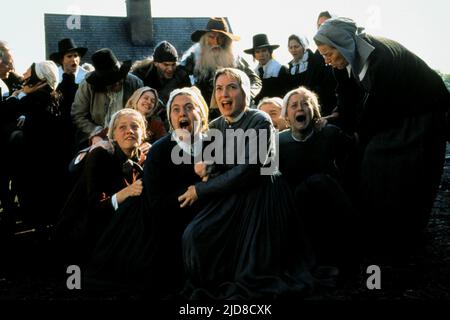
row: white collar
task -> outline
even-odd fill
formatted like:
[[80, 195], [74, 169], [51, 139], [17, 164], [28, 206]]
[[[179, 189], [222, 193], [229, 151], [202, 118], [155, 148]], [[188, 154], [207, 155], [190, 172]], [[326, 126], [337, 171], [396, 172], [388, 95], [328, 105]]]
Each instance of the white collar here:
[[[369, 63], [368, 60], [364, 65], [361, 71], [358, 76], [359, 77], [359, 81], [362, 81], [364, 78], [367, 72]], [[350, 64], [349, 63], [346, 67], [349, 77], [351, 77], [351, 75], [352, 69]]]
[[[263, 66], [262, 66], [264, 70], [264, 74], [263, 78], [278, 77], [278, 75], [282, 66], [279, 62], [273, 59], [271, 59]], [[261, 66], [259, 63], [255, 70], [256, 73], [259, 74], [258, 70]]]
[[244, 108], [244, 109], [239, 115], [235, 117], [230, 120], [230, 119], [224, 117], [227, 123], [231, 124], [234, 123], [238, 122], [244, 115], [246, 110], [246, 108]]
[[[75, 74], [75, 82], [76, 84], [80, 84], [82, 80], [84, 80], [85, 77], [88, 72], [88, 71], [84, 69], [80, 66], [78, 66], [76, 71]], [[59, 84], [62, 80], [62, 77], [64, 72], [61, 66], [58, 67], [59, 75]]]
[[183, 141], [179, 139], [175, 132], [176, 131], [172, 131], [172, 140], [174, 140], [177, 144], [184, 152], [193, 156], [196, 157], [202, 152], [203, 136], [203, 134], [199, 134], [197, 138], [195, 139], [193, 144], [188, 143]]
[[314, 132], [314, 128], [304, 139], [299, 139], [297, 138], [293, 135], [293, 131], [291, 129], [291, 136], [295, 141], [300, 142], [304, 142], [310, 139], [312, 136]]

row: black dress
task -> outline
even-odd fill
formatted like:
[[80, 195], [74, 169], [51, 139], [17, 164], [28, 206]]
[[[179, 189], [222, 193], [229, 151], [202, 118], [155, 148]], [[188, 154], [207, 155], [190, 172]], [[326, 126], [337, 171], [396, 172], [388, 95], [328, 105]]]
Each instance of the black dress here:
[[144, 190], [140, 197], [130, 198], [120, 205], [113, 219], [96, 245], [88, 271], [88, 286], [113, 292], [116, 290], [147, 294], [157, 298], [170, 294], [174, 294], [181, 290], [185, 280], [182, 262], [181, 237], [185, 227], [191, 220], [196, 207], [180, 209], [177, 198], [185, 192], [188, 186], [200, 181], [193, 168], [193, 162], [177, 165], [171, 160], [171, 153], [176, 144], [169, 134], [156, 142], [150, 150], [145, 163], [143, 180]]
[[[282, 181], [276, 173], [269, 175], [261, 175], [260, 168], [272, 160], [273, 152], [267, 159], [261, 160], [256, 164], [251, 164], [249, 155], [250, 145], [263, 138], [260, 131], [257, 138], [250, 139], [245, 145], [246, 155], [244, 164], [224, 164], [220, 170], [220, 174], [206, 182], [200, 182], [195, 185], [199, 199], [206, 203], [186, 229], [183, 236], [183, 256], [188, 279], [184, 294], [189, 299], [211, 298], [216, 299], [249, 299], [294, 294], [302, 295], [311, 291], [312, 279], [305, 262], [310, 257], [303, 238], [302, 226], [294, 208], [289, 189]], [[226, 129], [242, 129], [248, 134], [252, 129], [273, 130], [270, 119], [267, 115], [257, 110], [247, 110], [240, 120], [232, 124], [228, 124], [223, 117], [217, 119], [210, 125], [224, 134]], [[222, 147], [226, 150], [227, 141]], [[266, 143], [271, 141], [266, 138]]]
[[124, 164], [128, 159], [117, 144], [113, 143], [113, 148], [109, 151], [99, 146], [88, 153], [83, 173], [74, 187], [61, 212], [61, 217], [56, 226], [54, 236], [56, 243], [62, 246], [62, 253], [66, 252], [66, 258], [73, 262], [80, 262], [85, 263], [99, 238], [103, 233], [113, 217], [118, 213], [113, 208], [111, 197], [129, 184], [133, 182], [133, 174], [129, 171], [124, 171]]
[[315, 129], [310, 137], [302, 141], [294, 140], [291, 130], [286, 130], [279, 134], [279, 167], [281, 172], [293, 191], [309, 237], [319, 264], [342, 266], [351, 262], [350, 248], [356, 240], [350, 236], [355, 234], [353, 223], [356, 219], [353, 207], [347, 195], [340, 184], [341, 168], [338, 164], [343, 164], [349, 151], [353, 145], [353, 139], [347, 136], [338, 128], [332, 125], [328, 125], [320, 130]]
[[[357, 184], [354, 193], [367, 226], [370, 226], [369, 240], [377, 247], [383, 241], [389, 249], [395, 244], [403, 244], [408, 247], [419, 238], [419, 234], [426, 226], [439, 185], [443, 166], [448, 128], [445, 117], [450, 105], [450, 95], [439, 75], [427, 66], [425, 62], [398, 43], [388, 39], [365, 35], [363, 39], [375, 48], [369, 57], [367, 71], [362, 80], [353, 74], [344, 81], [341, 72], [337, 89], [339, 108], [348, 115], [346, 120], [357, 132], [361, 141], [354, 168]], [[359, 103], [352, 101], [351, 96], [363, 96]]]

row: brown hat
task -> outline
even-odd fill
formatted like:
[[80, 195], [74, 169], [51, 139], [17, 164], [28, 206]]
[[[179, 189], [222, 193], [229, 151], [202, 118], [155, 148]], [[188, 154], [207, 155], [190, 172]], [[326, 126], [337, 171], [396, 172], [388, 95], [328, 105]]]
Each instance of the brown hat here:
[[257, 34], [253, 36], [253, 48], [248, 49], [244, 50], [245, 53], [253, 55], [255, 50], [261, 48], [269, 48], [272, 50], [276, 49], [280, 46], [278, 45], [270, 45], [266, 34]]
[[72, 51], [76, 51], [79, 54], [80, 58], [84, 56], [88, 49], [84, 47], [77, 47], [73, 39], [69, 38], [61, 39], [58, 43], [58, 52], [53, 52], [55, 53], [50, 54], [50, 60], [51, 60], [57, 63], [60, 63], [65, 54]]
[[231, 33], [230, 30], [229, 26], [227, 22], [224, 18], [220, 17], [213, 17], [215, 18], [210, 18], [210, 19], [207, 24], [206, 29], [202, 30], [197, 30], [191, 34], [191, 40], [194, 42], [198, 42], [203, 35], [208, 32], [217, 32], [221, 33], [225, 35], [229, 38], [234, 41], [239, 41], [240, 37]]
[[121, 64], [120, 63], [112, 51], [108, 48], [104, 48], [95, 52], [92, 56], [92, 62], [96, 70], [86, 76], [86, 81], [95, 87], [104, 87], [113, 84], [126, 77], [131, 67], [131, 60], [125, 61]]

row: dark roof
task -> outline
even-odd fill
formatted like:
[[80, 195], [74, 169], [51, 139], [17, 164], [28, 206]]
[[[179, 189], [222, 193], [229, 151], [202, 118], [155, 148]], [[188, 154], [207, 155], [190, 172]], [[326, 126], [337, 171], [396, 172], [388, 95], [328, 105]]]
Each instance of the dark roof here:
[[88, 51], [83, 61], [90, 62], [90, 57], [96, 50], [107, 47], [111, 49], [120, 61], [127, 60], [139, 60], [152, 55], [154, 46], [163, 40], [167, 40], [176, 47], [180, 58], [183, 53], [193, 44], [190, 38], [192, 32], [199, 29], [204, 29], [210, 17], [192, 18], [183, 18], [179, 17], [175, 18], [152, 18], [153, 22], [153, 36], [154, 38], [152, 46], [134, 46], [131, 42], [129, 32], [128, 17], [80, 16], [80, 29], [69, 29], [67, 26], [67, 20], [72, 16], [63, 14], [45, 14], [46, 57], [48, 58], [51, 53], [58, 50], [57, 44], [60, 39], [67, 38], [72, 38], [78, 47], [87, 47]]

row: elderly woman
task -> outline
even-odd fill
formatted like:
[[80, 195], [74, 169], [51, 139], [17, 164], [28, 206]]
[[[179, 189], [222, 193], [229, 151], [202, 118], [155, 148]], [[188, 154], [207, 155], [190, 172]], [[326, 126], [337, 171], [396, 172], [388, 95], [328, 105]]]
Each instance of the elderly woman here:
[[366, 226], [372, 226], [369, 235], [377, 247], [383, 241], [390, 249], [404, 243], [404, 250], [417, 242], [420, 233], [426, 226], [442, 173], [446, 141], [446, 113], [450, 104], [450, 96], [441, 78], [418, 57], [397, 42], [364, 34], [350, 18], [334, 18], [326, 21], [319, 29], [314, 39], [326, 63], [333, 67], [338, 83], [336, 91], [339, 103], [338, 112], [347, 129], [355, 131], [359, 137], [360, 143], [358, 155], [354, 163], [355, 180], [355, 193], [361, 213], [365, 218]]
[[[187, 208], [180, 208], [177, 198], [191, 185], [200, 181], [200, 177], [194, 172], [194, 158], [202, 151], [201, 147], [195, 148], [192, 143], [201, 144], [203, 134], [208, 128], [208, 108], [198, 89], [192, 87], [172, 90], [167, 106], [167, 116], [170, 121], [171, 132], [153, 144], [145, 161], [143, 181], [144, 189], [142, 196], [121, 207], [95, 248], [88, 272], [90, 278], [103, 281], [106, 285], [105, 290], [110, 291], [119, 288], [133, 292], [142, 292], [160, 298], [168, 294], [174, 294], [180, 291], [184, 284], [185, 279], [182, 260], [181, 241], [182, 234], [186, 226], [191, 220], [197, 210], [196, 206]], [[185, 153], [184, 162], [177, 161], [174, 157], [175, 153]]]
[[283, 101], [281, 98], [275, 97], [270, 98], [265, 98], [260, 101], [257, 107], [257, 109], [261, 110], [269, 115], [276, 130], [280, 131], [280, 132], [288, 128], [288, 124], [284, 117], [281, 116], [282, 105]]
[[[217, 70], [214, 83], [214, 96], [222, 116], [209, 125], [215, 130], [209, 132], [221, 142], [220, 135], [224, 143], [212, 142], [217, 154], [222, 154], [224, 158], [217, 158], [215, 165], [218, 172], [210, 175], [208, 179], [191, 186], [179, 199], [182, 207], [193, 205], [198, 200], [206, 203], [188, 226], [183, 236], [183, 247], [185, 268], [188, 275], [188, 282], [184, 292], [187, 297], [193, 299], [209, 298], [222, 299], [247, 299], [265, 297], [274, 297], [289, 293], [304, 294], [310, 290], [312, 285], [311, 277], [304, 264], [307, 254], [303, 244], [302, 229], [291, 200], [289, 191], [274, 171], [267, 167], [273, 160], [274, 152], [270, 134], [275, 131], [268, 115], [258, 110], [250, 109], [250, 81], [246, 74], [239, 70], [231, 68]], [[239, 142], [230, 148], [234, 135]]]
[[160, 104], [157, 91], [154, 89], [146, 86], [136, 90], [132, 95], [127, 102], [125, 106], [126, 108], [130, 108], [138, 110], [147, 120], [147, 142], [151, 144], [153, 143], [167, 134], [167, 130], [166, 129], [163, 121], [158, 114]]
[[340, 265], [349, 262], [347, 252], [350, 247], [346, 241], [350, 232], [351, 217], [353, 210], [350, 201], [339, 183], [341, 173], [337, 165], [342, 163], [353, 144], [353, 139], [345, 135], [339, 128], [329, 124], [324, 126], [320, 123], [321, 115], [317, 96], [311, 91], [303, 87], [291, 91], [284, 97], [282, 115], [289, 123], [290, 128], [279, 134], [279, 168], [295, 195], [296, 201], [299, 205], [305, 222], [306, 228], [318, 260], [321, 264]]
[[130, 109], [121, 109], [113, 115], [109, 124], [108, 136], [110, 143], [110, 148], [96, 148], [88, 154], [83, 172], [81, 177], [71, 194], [62, 211], [62, 218], [57, 225], [55, 238], [67, 245], [65, 249], [71, 259], [78, 258], [83, 260], [88, 257], [96, 242], [119, 209], [128, 198], [140, 196], [143, 187], [141, 179], [142, 169], [137, 162], [140, 158], [139, 146], [145, 138], [145, 120], [138, 111]]
[[299, 87], [300, 86], [304, 86], [312, 90], [318, 94], [323, 116], [327, 116], [331, 114], [335, 106], [335, 101], [334, 92], [335, 82], [329, 69], [324, 63], [322, 58], [319, 56], [314, 54], [309, 48], [309, 43], [308, 38], [293, 34], [288, 37], [288, 49], [293, 58], [288, 64], [289, 68], [289, 80], [288, 91]]

